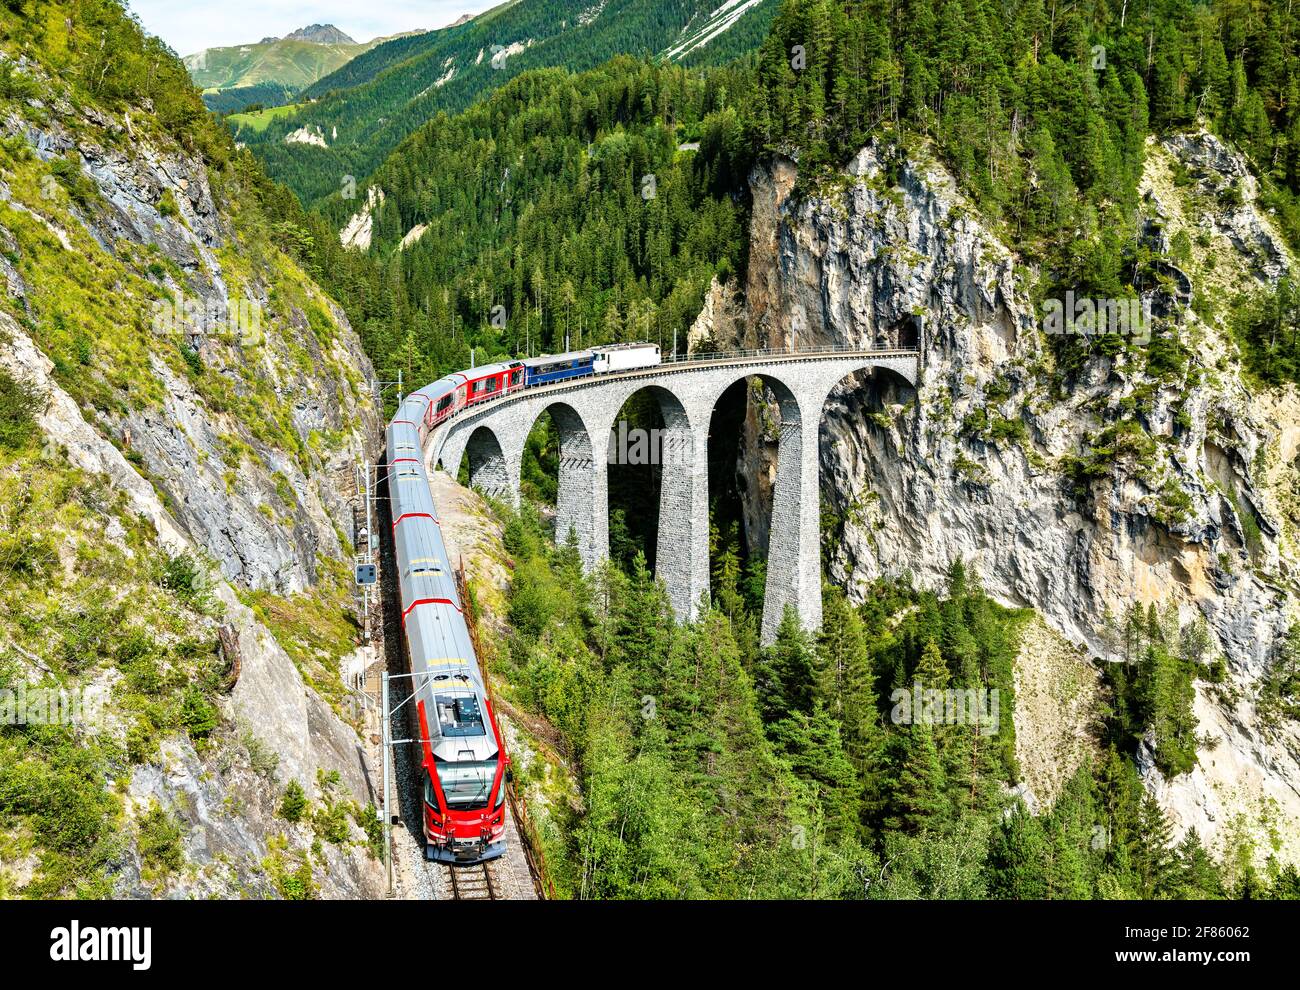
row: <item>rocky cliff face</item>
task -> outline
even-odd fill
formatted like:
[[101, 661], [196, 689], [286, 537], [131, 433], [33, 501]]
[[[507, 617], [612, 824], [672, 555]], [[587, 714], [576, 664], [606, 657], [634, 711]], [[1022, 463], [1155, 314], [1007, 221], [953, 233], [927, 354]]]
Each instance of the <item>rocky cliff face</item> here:
[[[1207, 321], [1184, 306], [1185, 280], [1262, 286], [1294, 263], [1254, 201], [1254, 187], [1241, 160], [1209, 135], [1186, 135], [1150, 145], [1143, 188], [1150, 225], [1165, 239], [1186, 228], [1196, 249], [1162, 286], [1153, 308], [1192, 353], [1186, 374], [1156, 377], [1132, 353], [1090, 359], [1061, 395], [1053, 394], [1053, 357], [1027, 291], [1035, 278], [982, 222], [940, 165], [874, 146], [861, 151], [835, 186], [794, 198], [795, 165], [781, 160], [756, 170], [746, 318], [755, 345], [906, 345], [924, 336], [922, 384], [916, 391], [888, 374], [844, 382], [825, 407], [822, 440], [823, 491], [837, 518], [830, 575], [853, 592], [866, 580], [907, 572], [936, 585], [956, 557], [977, 569], [987, 589], [1005, 604], [1034, 607], [1059, 632], [1100, 658], [1110, 655], [1105, 621], [1135, 602], [1175, 603], [1182, 624], [1205, 619], [1227, 661], [1232, 691], [1198, 685], [1198, 714], [1207, 737], [1197, 771], [1170, 782], [1145, 763], [1148, 784], [1180, 825], [1220, 839], [1230, 819], [1273, 804], [1282, 820], [1300, 815], [1300, 737], [1291, 726], [1265, 737], [1252, 700], [1295, 614], [1295, 560], [1286, 497], [1295, 482], [1296, 423], [1293, 393], [1260, 395], [1247, 388], [1220, 317]], [[750, 480], [746, 517], [751, 543], [762, 547], [774, 443], [751, 428], [739, 460]], [[1120, 451], [1082, 490], [1066, 476], [1070, 458], [1090, 457], [1126, 418], [1148, 439]], [[1168, 181], [1171, 169], [1191, 176], [1192, 189]], [[1225, 200], [1215, 190], [1230, 185], [1241, 193]], [[1300, 855], [1293, 828], [1287, 854]], [[1219, 264], [1199, 265], [1211, 253]]]
[[[70, 730], [103, 769], [105, 843], [95, 850], [46, 848], [47, 835], [0, 814], [0, 891], [61, 893], [57, 856], [82, 855], [115, 896], [379, 896], [383, 884], [364, 809], [374, 793], [342, 675], [354, 648], [344, 570], [349, 555], [354, 462], [378, 439], [379, 419], [368, 385], [372, 373], [346, 317], [276, 245], [274, 224], [258, 213], [236, 167], [209, 170], [200, 157], [161, 134], [146, 107], [111, 113], [73, 101], [33, 63], [16, 64], [41, 95], [10, 107], [0, 121], [0, 281], [7, 289], [0, 313], [0, 370], [33, 394], [40, 446], [0, 451], [0, 508], [19, 543], [48, 549], [38, 561], [2, 555], [6, 592], [0, 615], [0, 680], [43, 680], [73, 691], [93, 685], [108, 692], [101, 716], [78, 720]], [[289, 784], [301, 785], [309, 805], [296, 822], [278, 815]], [[320, 626], [344, 631], [333, 638], [294, 622], [300, 611], [329, 616]], [[49, 619], [34, 625], [27, 617], [45, 608]]]
[[[205, 168], [192, 157], [143, 141], [126, 114], [120, 120], [58, 104], [42, 125], [11, 112], [0, 133], [25, 140], [41, 163], [78, 161], [87, 201], [69, 203], [70, 213], [105, 255], [127, 262], [134, 250], [147, 257], [153, 299], [142, 295], [127, 306], [149, 316], [143, 329], [186, 346], [191, 368], [174, 368], [154, 352], [147, 371], [160, 383], [159, 402], [101, 414], [101, 422], [118, 443], [135, 452], [181, 522], [216, 559], [226, 577], [248, 587], [293, 593], [315, 582], [317, 554], [339, 557], [342, 549], [332, 519], [343, 514], [336, 482], [345, 481], [363, 438], [379, 429], [378, 417], [362, 383], [374, 376], [344, 313], [297, 272], [274, 260], [258, 270], [239, 257], [242, 239], [231, 217], [217, 209]], [[260, 418], [249, 407], [265, 402]]]

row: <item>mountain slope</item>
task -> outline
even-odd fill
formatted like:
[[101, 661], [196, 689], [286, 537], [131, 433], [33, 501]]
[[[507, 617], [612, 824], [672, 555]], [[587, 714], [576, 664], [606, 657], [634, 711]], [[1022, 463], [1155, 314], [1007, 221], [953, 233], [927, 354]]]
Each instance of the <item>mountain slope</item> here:
[[[312, 85], [303, 95], [318, 101], [260, 134], [236, 133], [252, 148], [274, 178], [289, 185], [307, 203], [336, 191], [344, 174], [364, 178], [374, 171], [393, 148], [440, 111], [461, 109], [518, 74], [532, 68], [558, 66], [577, 71], [593, 67], [619, 53], [658, 55], [677, 48], [673, 56], [697, 64], [723, 60], [757, 46], [776, 10], [776, 0], [717, 6], [717, 0], [673, 0], [666, 2], [630, 0], [516, 0], [456, 26], [381, 45]], [[285, 137], [305, 126], [333, 135], [326, 148], [286, 144]]]
[[264, 83], [256, 85], [205, 91], [202, 95], [203, 102], [212, 112], [221, 115], [250, 110], [259, 107], [277, 107], [289, 104], [294, 95], [294, 90], [279, 83]]
[[[1174, 823], [1176, 841], [1192, 829], [1226, 863], [1243, 850], [1261, 867], [1271, 854], [1300, 862], [1300, 722], [1279, 713], [1294, 702], [1295, 683], [1278, 694], [1274, 682], [1289, 677], [1297, 616], [1295, 518], [1295, 389], [1268, 390], [1253, 382], [1233, 343], [1230, 316], [1164, 305], [1170, 285], [1151, 289], [1157, 336], [1176, 339], [1187, 355], [1177, 369], [1154, 364], [1138, 349], [1110, 356], [1094, 351], [1068, 385], [1059, 382], [1029, 287], [1037, 274], [992, 234], [947, 172], [918, 149], [900, 159], [888, 145], [872, 144], [855, 157], [846, 174], [802, 197], [792, 195], [798, 172], [787, 159], [756, 171], [748, 301], [730, 346], [864, 345], [925, 317], [924, 381], [916, 391], [887, 375], [846, 382], [828, 404], [822, 455], [830, 575], [862, 598], [875, 578], [907, 574], [926, 587], [942, 586], [955, 559], [1003, 604], [1032, 607], [1071, 642], [1087, 649], [1112, 692], [1115, 712], [1101, 741], [1131, 755], [1140, 777]], [[1204, 195], [1241, 172], [1242, 160], [1210, 135], [1151, 141], [1143, 176], [1145, 214], [1165, 220], [1171, 238], [1189, 229], [1206, 231], [1209, 251], [1185, 268], [1199, 290], [1225, 280], [1258, 295], [1297, 264], [1249, 187], [1238, 205]], [[779, 451], [756, 429], [741, 454], [764, 477]], [[1081, 488], [1070, 481], [1072, 459], [1083, 454], [1096, 466]], [[750, 488], [747, 519], [768, 519], [761, 488]], [[1087, 713], [1062, 729], [1086, 739], [1095, 729]], [[1202, 178], [1181, 189], [1165, 178], [1180, 166]]]
[[[0, 896], [370, 896], [383, 884], [361, 811], [369, 792], [342, 670], [362, 657], [347, 574], [352, 466], [378, 430], [365, 356], [346, 318], [296, 261], [303, 237], [290, 206], [204, 110], [180, 63], [109, 0], [77, 0], [0, 8], [0, 285], [0, 516], [0, 688], [47, 689], [105, 702], [57, 725], [7, 719], [0, 723]], [[295, 823], [276, 816], [290, 782], [310, 799], [312, 811]], [[335, 822], [326, 838], [311, 827], [315, 809]]]
[[323, 42], [286, 38], [253, 44], [207, 49], [185, 57], [184, 63], [194, 83], [202, 88], [216, 90], [239, 88], [268, 84], [277, 84], [293, 90], [301, 90], [373, 47], [375, 42], [360, 44], [353, 42]]
[[[713, 277], [728, 279], [742, 264], [744, 201], [732, 195], [731, 177], [746, 169], [731, 158], [741, 137], [733, 110], [719, 106], [734, 76], [726, 69], [703, 74], [623, 56], [582, 74], [550, 69], [522, 74], [459, 115], [440, 115], [399, 146], [355, 199], [331, 198], [321, 212], [353, 247], [342, 253], [340, 283], [369, 287], [356, 293], [354, 315], [378, 366], [405, 366], [435, 377], [468, 362], [467, 342], [496, 354], [560, 349], [567, 334], [574, 345], [629, 339], [684, 336]], [[496, 328], [490, 319], [493, 306], [501, 307]], [[411, 335], [423, 344], [412, 354]]]
[[[1107, 777], [1124, 763], [1175, 827], [1157, 842], [1205, 843], [1221, 858], [1225, 888], [1246, 897], [1300, 856], [1300, 704], [1296, 513], [1297, 273], [1300, 115], [1291, 96], [1300, 62], [1300, 41], [1281, 4], [1262, 4], [1244, 21], [1235, 4], [1159, 3], [1123, 18], [1107, 7], [1050, 29], [1039, 5], [865, 2], [846, 13], [812, 0], [784, 4], [758, 65], [759, 90], [746, 101], [750, 134], [767, 153], [751, 177], [754, 201], [746, 295], [710, 332], [732, 346], [863, 345], [925, 330], [924, 379], [917, 390], [882, 375], [846, 383], [827, 408], [824, 453], [830, 574], [872, 605], [873, 579], [903, 575], [937, 587], [958, 559], [1002, 603], [1029, 606], [1092, 654], [1114, 700], [1099, 739]], [[1136, 300], [1145, 316], [1135, 324], [1054, 326], [1051, 305], [1082, 298], [1114, 305]], [[771, 477], [775, 452], [762, 401], [753, 402], [740, 460], [747, 478]], [[761, 549], [771, 488], [748, 486], [745, 527]], [[792, 71], [787, 52], [810, 37], [822, 38], [802, 72]], [[1099, 888], [1151, 897], [1158, 883]], [[1092, 847], [1115, 864], [1121, 850]]]

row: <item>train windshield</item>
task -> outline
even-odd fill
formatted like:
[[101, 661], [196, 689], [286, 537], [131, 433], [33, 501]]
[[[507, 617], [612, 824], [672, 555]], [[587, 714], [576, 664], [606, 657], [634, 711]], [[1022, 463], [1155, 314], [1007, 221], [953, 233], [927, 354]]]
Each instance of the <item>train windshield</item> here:
[[440, 781], [448, 807], [461, 809], [486, 807], [499, 762], [493, 759], [486, 761], [471, 761], [451, 763], [439, 762], [437, 766]]

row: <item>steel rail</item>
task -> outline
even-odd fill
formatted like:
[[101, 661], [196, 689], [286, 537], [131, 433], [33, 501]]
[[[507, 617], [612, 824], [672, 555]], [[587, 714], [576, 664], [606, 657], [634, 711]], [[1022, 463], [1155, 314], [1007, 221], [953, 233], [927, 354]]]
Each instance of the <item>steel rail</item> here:
[[[497, 893], [492, 878], [488, 861], [475, 864], [462, 866], [449, 864], [447, 866], [454, 900], [497, 900]], [[478, 885], [481, 880], [482, 886]]]

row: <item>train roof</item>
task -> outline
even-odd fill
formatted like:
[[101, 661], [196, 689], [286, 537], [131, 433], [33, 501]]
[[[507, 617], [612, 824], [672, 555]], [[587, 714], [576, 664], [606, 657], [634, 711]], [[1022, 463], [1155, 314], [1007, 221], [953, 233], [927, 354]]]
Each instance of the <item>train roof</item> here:
[[429, 396], [435, 400], [454, 390], [461, 380], [457, 375], [449, 375], [431, 384], [424, 387], [419, 391]]
[[437, 401], [455, 389], [463, 380], [452, 374], [408, 394], [402, 402], [394, 419], [416, 422], [427, 406]]
[[453, 761], [466, 759], [485, 760], [497, 754], [495, 735], [486, 719], [486, 693], [480, 678], [477, 663], [463, 618], [453, 605], [441, 601], [415, 605], [406, 619], [406, 632], [411, 651], [414, 696], [423, 706], [427, 716], [431, 749], [439, 759]]
[[592, 348], [592, 352], [605, 352], [625, 350], [646, 349], [652, 349], [657, 352], [661, 349], [658, 344], [647, 342], [626, 342], [622, 343], [599, 345]]
[[499, 362], [468, 369], [461, 373], [465, 380], [471, 381], [498, 373], [520, 366], [523, 362], [516, 360], [505, 362]]
[[541, 366], [546, 366], [567, 361], [577, 360], [591, 357], [593, 353], [592, 348], [578, 351], [572, 351], [556, 354], [539, 355], [538, 357], [525, 359], [522, 363], [529, 368], [533, 368]]

